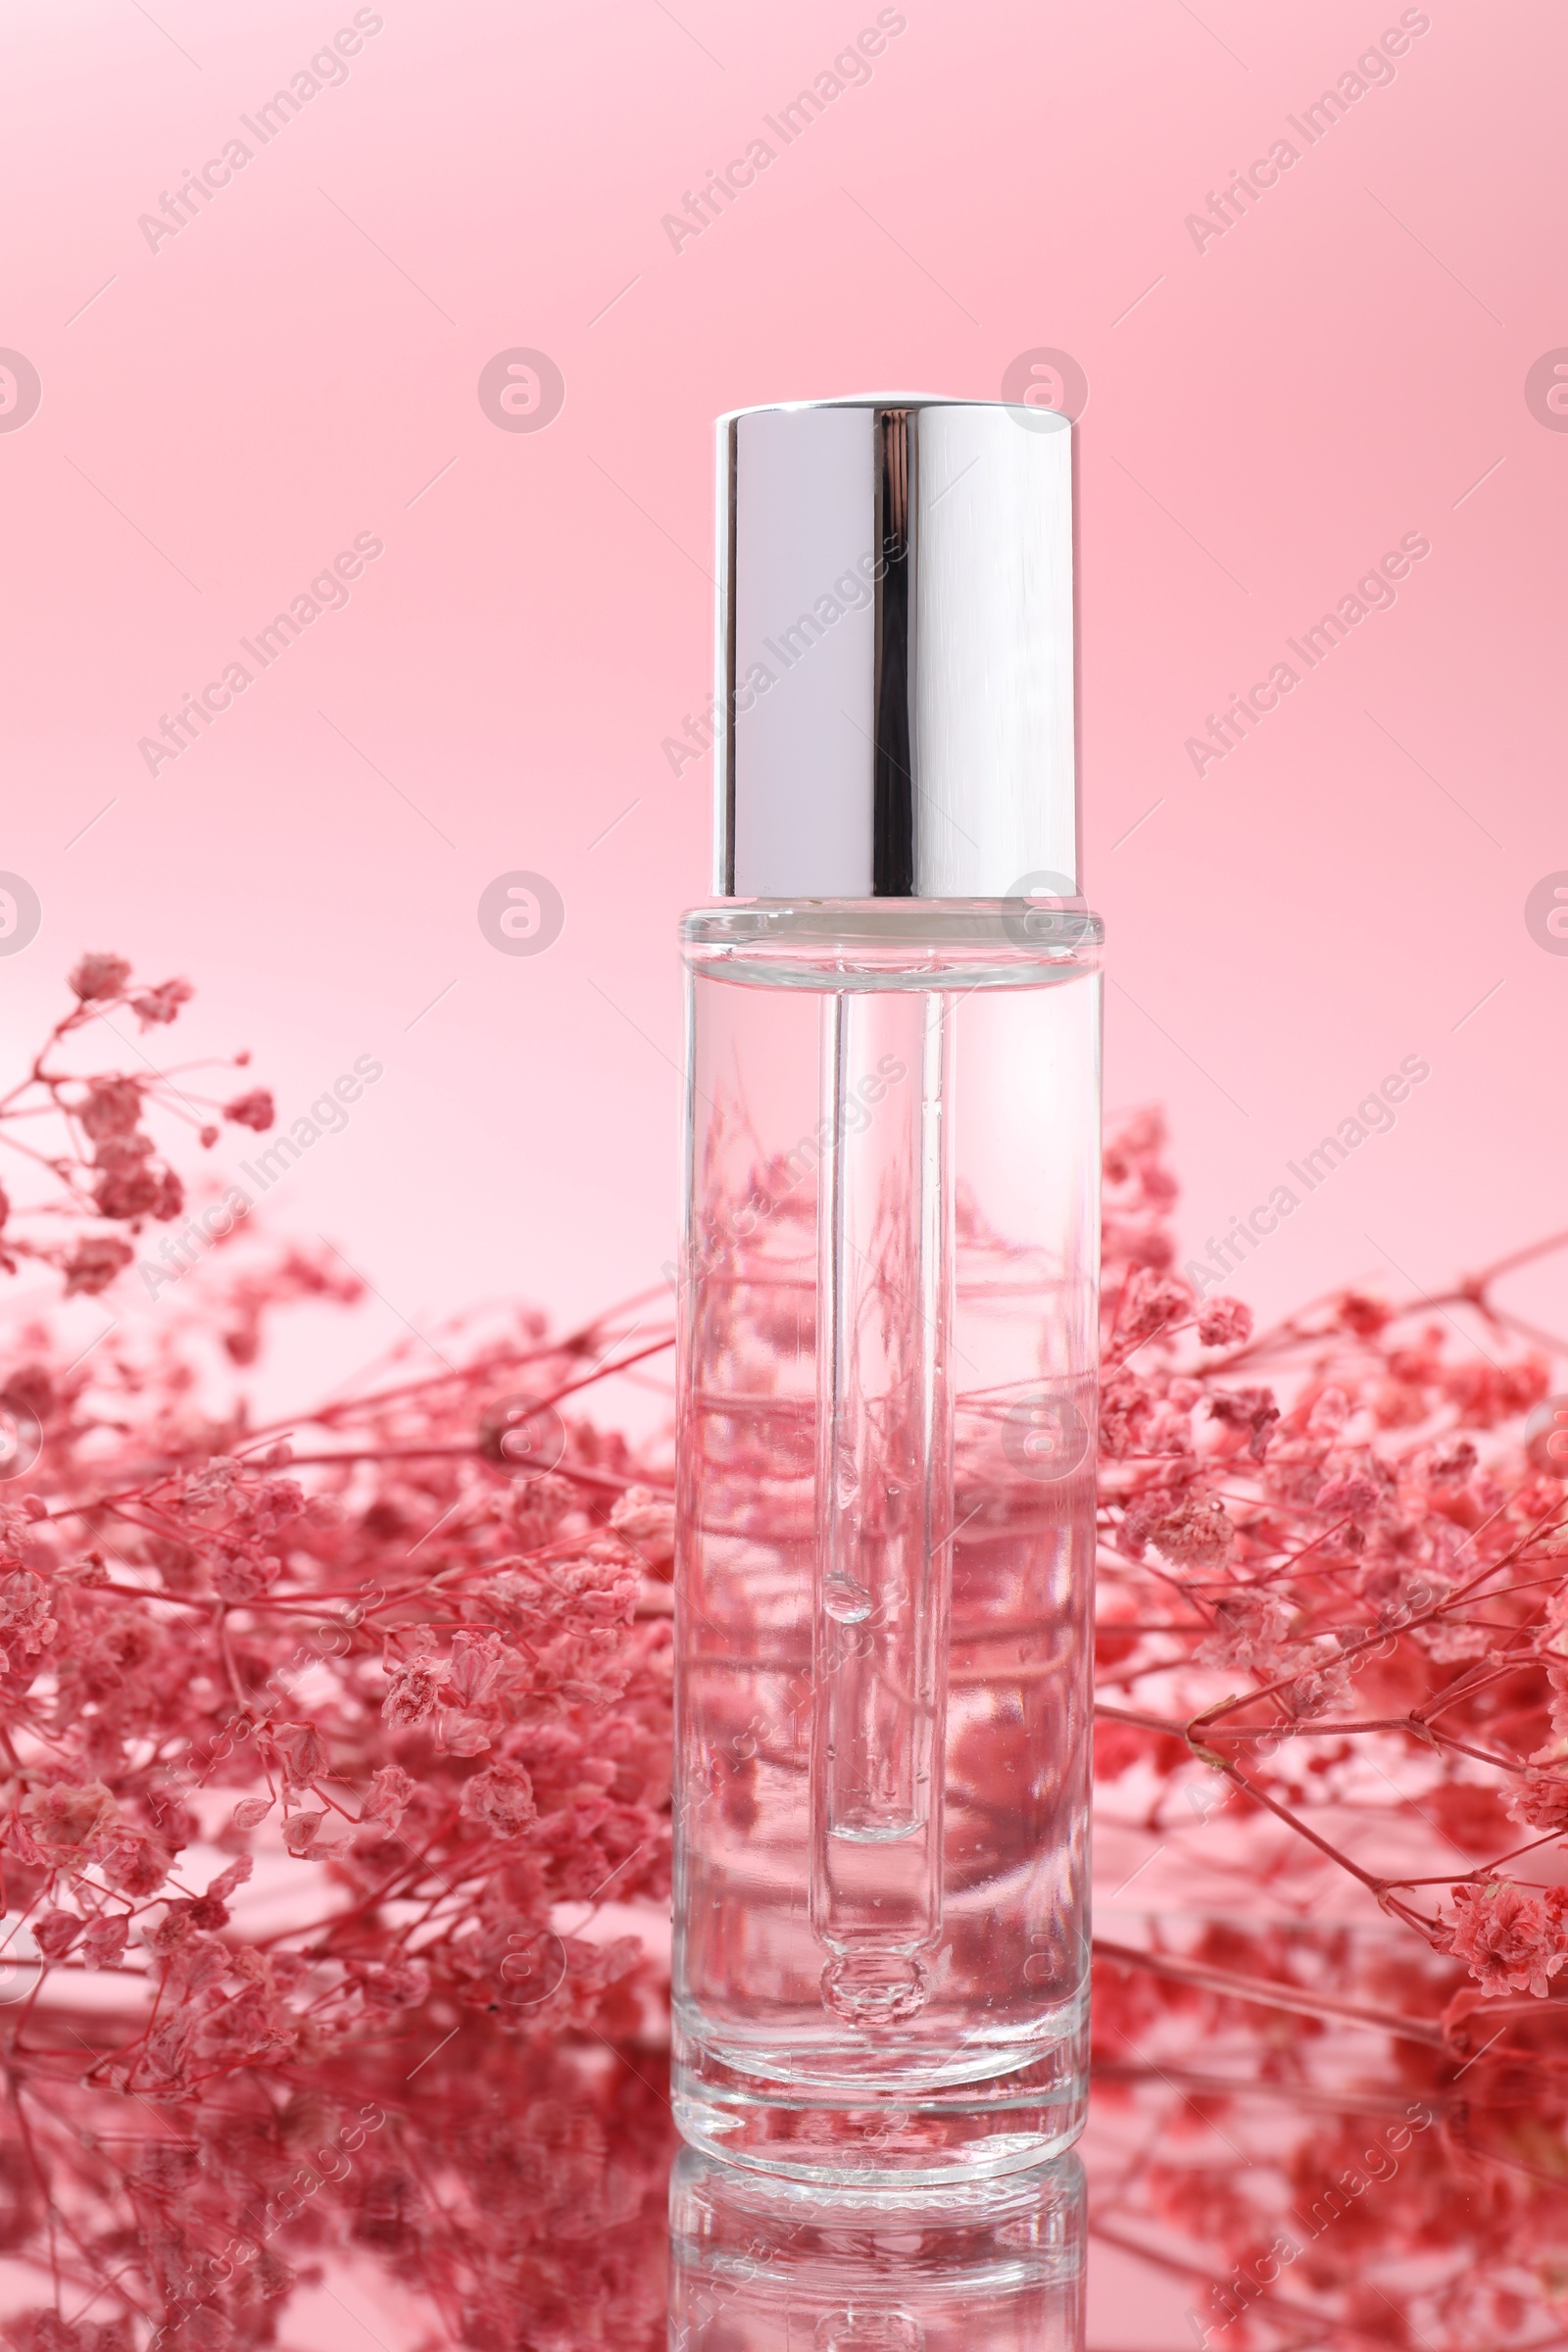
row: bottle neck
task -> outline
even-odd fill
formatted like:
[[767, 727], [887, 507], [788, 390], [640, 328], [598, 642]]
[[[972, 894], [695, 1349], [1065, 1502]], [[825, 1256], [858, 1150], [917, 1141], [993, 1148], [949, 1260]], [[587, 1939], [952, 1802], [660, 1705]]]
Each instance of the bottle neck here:
[[1084, 976], [1100, 969], [1104, 927], [1080, 900], [1035, 898], [916, 900], [888, 898], [861, 900], [755, 900], [693, 909], [682, 918], [681, 939], [685, 959], [694, 971], [744, 983], [823, 988], [1042, 985]]

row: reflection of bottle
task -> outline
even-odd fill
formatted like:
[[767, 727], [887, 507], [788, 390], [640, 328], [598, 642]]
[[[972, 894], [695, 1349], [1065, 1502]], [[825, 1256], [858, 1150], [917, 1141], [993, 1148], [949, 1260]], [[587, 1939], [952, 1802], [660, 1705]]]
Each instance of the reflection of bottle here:
[[736, 903], [686, 918], [692, 1014], [678, 1489], [676, 2113], [688, 2139], [733, 2158], [811, 2176], [862, 2170], [931, 2180], [1037, 2164], [1082, 2126], [1098, 1176], [1098, 925], [1077, 894], [1070, 423], [995, 405], [866, 401], [747, 413], [721, 428], [719, 886]]
[[678, 2157], [671, 2180], [670, 2352], [1083, 2352], [1085, 2198], [1082, 2168], [1073, 2154], [998, 2180], [965, 2180], [937, 2189], [797, 2181], [722, 2165], [688, 2149]]

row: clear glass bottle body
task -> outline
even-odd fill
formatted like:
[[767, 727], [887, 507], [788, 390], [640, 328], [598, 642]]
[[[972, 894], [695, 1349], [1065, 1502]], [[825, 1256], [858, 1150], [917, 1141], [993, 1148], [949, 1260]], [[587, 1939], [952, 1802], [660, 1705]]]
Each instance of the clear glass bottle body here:
[[689, 1159], [682, 1279], [677, 1515], [675, 2114], [688, 2140], [724, 2158], [798, 2177], [933, 2182], [1040, 2164], [1077, 2136], [1085, 2096], [1088, 1823], [1099, 1182], [1099, 925], [1092, 916], [976, 901], [761, 904], [689, 915]]
[[677, 2157], [670, 2187], [670, 2352], [1083, 2352], [1086, 2187], [1075, 2154], [1001, 2178], [923, 2187], [799, 2181], [724, 2165], [687, 2148]]

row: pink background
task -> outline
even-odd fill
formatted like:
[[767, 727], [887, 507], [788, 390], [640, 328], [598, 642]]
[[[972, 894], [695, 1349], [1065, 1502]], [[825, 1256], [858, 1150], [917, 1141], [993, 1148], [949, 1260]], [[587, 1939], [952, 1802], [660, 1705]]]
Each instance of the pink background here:
[[[377, 1282], [360, 1351], [447, 1307], [499, 1291], [575, 1312], [657, 1283], [673, 1239], [679, 1000], [673, 918], [708, 888], [710, 761], [673, 773], [662, 747], [710, 693], [711, 416], [745, 403], [895, 387], [996, 398], [1010, 361], [1039, 345], [1072, 353], [1092, 386], [1081, 441], [1088, 891], [1110, 925], [1107, 1100], [1170, 1106], [1194, 1245], [1253, 1204], [1407, 1054], [1432, 1076], [1259, 1252], [1237, 1286], [1266, 1310], [1358, 1272], [1431, 1285], [1561, 1221], [1561, 1064], [1567, 963], [1527, 934], [1526, 894], [1568, 859], [1559, 719], [1567, 442], [1526, 407], [1525, 372], [1568, 337], [1560, 121], [1568, 33], [1557, 9], [1430, 7], [1430, 28], [1313, 148], [1285, 125], [1401, 18], [1392, 0], [1132, 0], [1089, 7], [907, 0], [906, 29], [713, 225], [675, 252], [660, 222], [877, 17], [868, 0], [808, 0], [786, 12], [714, 0], [603, 0], [563, 10], [389, 0], [358, 56], [178, 233], [150, 248], [138, 221], [355, 17], [350, 0], [241, 11], [199, 0], [36, 0], [0, 24], [0, 196], [8, 246], [0, 333], [42, 376], [38, 414], [0, 441], [1, 867], [24, 874], [44, 903], [40, 937], [0, 968], [7, 1044], [30, 1043], [84, 945], [198, 980], [193, 1041], [249, 1044], [290, 1119], [366, 1053], [386, 1074], [271, 1199], [280, 1227], [332, 1236]], [[1409, 531], [1433, 552], [1241, 748], [1198, 776], [1183, 744]], [[195, 745], [150, 776], [136, 744], [363, 531], [386, 552]], [[485, 885], [516, 867], [550, 876], [567, 908], [564, 936], [536, 958], [496, 954], [475, 920]], [[542, 432], [500, 431], [478, 404], [480, 368], [513, 346], [543, 349], [564, 374], [564, 409]], [[1198, 251], [1185, 218], [1282, 135], [1304, 152], [1245, 219]]]
[[[710, 760], [673, 773], [661, 747], [710, 692], [710, 417], [742, 403], [896, 386], [996, 397], [1009, 361], [1037, 345], [1070, 351], [1091, 382], [1081, 441], [1088, 887], [1111, 933], [1107, 1100], [1170, 1105], [1195, 1245], [1256, 1200], [1405, 1054], [1429, 1059], [1432, 1079], [1259, 1253], [1240, 1286], [1265, 1307], [1392, 1258], [1423, 1284], [1559, 1219], [1560, 1037], [1568, 965], [1526, 934], [1525, 895], [1568, 858], [1557, 706], [1567, 442], [1526, 408], [1525, 370], [1568, 334], [1558, 116], [1568, 35], [1554, 9], [1447, 10], [1311, 150], [1285, 125], [1400, 16], [1382, 0], [1023, 8], [908, 0], [906, 29], [714, 224], [675, 252], [660, 222], [877, 15], [830, 0], [789, 11], [642, 0], [550, 11], [386, 1], [381, 31], [185, 228], [151, 249], [137, 222], [355, 16], [349, 5], [228, 12], [192, 0], [77, 0], [7, 13], [0, 38], [0, 179], [10, 248], [0, 338], [40, 371], [39, 413], [0, 442], [5, 866], [39, 891], [43, 932], [0, 972], [7, 1031], [28, 1035], [70, 956], [89, 943], [199, 981], [201, 1036], [250, 1044], [291, 1116], [366, 1052], [387, 1076], [273, 1197], [279, 1223], [332, 1233], [413, 1319], [499, 1288], [575, 1310], [656, 1282], [673, 1232], [677, 910], [708, 888]], [[1183, 743], [1409, 530], [1434, 552], [1245, 745], [1198, 777]], [[150, 776], [137, 742], [362, 531], [386, 553], [198, 742]], [[503, 957], [478, 932], [479, 892], [513, 868], [545, 872], [565, 900], [564, 936], [540, 957]], [[564, 373], [565, 407], [545, 431], [500, 431], [475, 395], [480, 368], [511, 346], [542, 348]], [[1282, 134], [1304, 152], [1245, 219], [1198, 251], [1185, 217]]]

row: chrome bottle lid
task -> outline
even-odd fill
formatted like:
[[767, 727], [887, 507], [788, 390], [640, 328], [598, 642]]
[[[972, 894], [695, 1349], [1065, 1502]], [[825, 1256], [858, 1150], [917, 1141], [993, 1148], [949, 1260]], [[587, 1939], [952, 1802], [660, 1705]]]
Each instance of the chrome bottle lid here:
[[719, 419], [716, 890], [720, 895], [771, 899], [1074, 897], [1078, 891], [1072, 424], [1061, 415], [1032, 408], [893, 396], [745, 410]]

